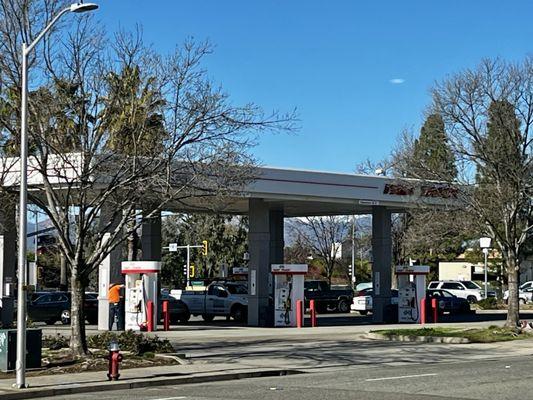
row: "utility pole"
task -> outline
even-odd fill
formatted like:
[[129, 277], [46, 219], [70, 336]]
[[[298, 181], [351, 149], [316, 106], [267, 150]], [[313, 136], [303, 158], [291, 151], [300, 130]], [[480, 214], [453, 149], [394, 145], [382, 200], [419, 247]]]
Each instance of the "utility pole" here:
[[352, 215], [352, 223], [351, 242], [352, 246], [351, 253], [351, 280], [352, 288], [356, 287], [355, 286], [356, 281], [355, 272], [355, 217], [356, 216]]

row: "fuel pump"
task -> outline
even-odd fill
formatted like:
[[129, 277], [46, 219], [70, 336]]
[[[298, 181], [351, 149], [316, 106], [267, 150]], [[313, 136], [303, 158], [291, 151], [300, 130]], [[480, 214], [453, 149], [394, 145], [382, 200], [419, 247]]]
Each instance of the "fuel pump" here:
[[274, 277], [274, 326], [292, 327], [296, 327], [296, 305], [298, 300], [304, 300], [304, 277], [309, 267], [305, 264], [272, 264], [271, 271]]
[[421, 318], [420, 305], [420, 301], [426, 297], [426, 277], [429, 272], [429, 266], [412, 265], [401, 265], [396, 267], [395, 271], [397, 276], [398, 286], [398, 321], [401, 323], [419, 323]]
[[[137, 331], [146, 330], [148, 326], [157, 326], [157, 315], [158, 295], [157, 291], [158, 283], [158, 274], [161, 268], [161, 262], [147, 261], [124, 261], [121, 266], [122, 272], [125, 276], [125, 329]], [[150, 314], [148, 305], [150, 301], [153, 303], [153, 312]], [[148, 323], [151, 317], [151, 324]]]

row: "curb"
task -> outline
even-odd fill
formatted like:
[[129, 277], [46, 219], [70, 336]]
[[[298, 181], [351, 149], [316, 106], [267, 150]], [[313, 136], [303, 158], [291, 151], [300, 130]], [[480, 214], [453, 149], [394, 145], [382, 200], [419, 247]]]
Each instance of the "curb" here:
[[428, 336], [402, 335], [387, 335], [376, 333], [370, 332], [366, 334], [366, 339], [379, 340], [391, 341], [406, 342], [421, 342], [430, 343], [453, 344], [466, 344], [471, 343], [469, 339], [461, 337], [450, 337]]
[[96, 383], [82, 384], [73, 384], [68, 387], [63, 387], [36, 389], [30, 389], [19, 390], [15, 389], [11, 392], [4, 392], [0, 391], [0, 398], [3, 400], [14, 400], [50, 397], [54, 396], [117, 390], [121, 390], [156, 386], [181, 385], [199, 383], [214, 382], [252, 378], [282, 376], [300, 374], [305, 373], [298, 370], [282, 369], [280, 370], [260, 370], [245, 372], [224, 373], [207, 375], [187, 376], [167, 378], [152, 378], [148, 380], [132, 380], [131, 382], [119, 381], [110, 382], [104, 381]]

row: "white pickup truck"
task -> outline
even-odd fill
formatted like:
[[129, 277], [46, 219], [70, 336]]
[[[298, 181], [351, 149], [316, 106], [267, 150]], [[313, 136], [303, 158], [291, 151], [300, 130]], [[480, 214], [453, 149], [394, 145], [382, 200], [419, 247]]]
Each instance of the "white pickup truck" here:
[[247, 317], [247, 308], [248, 304], [247, 287], [245, 283], [235, 282], [213, 282], [208, 286], [206, 290], [170, 290], [170, 296], [182, 301], [187, 307], [191, 315], [201, 315], [204, 320], [209, 322], [213, 320], [215, 316], [221, 316], [230, 317], [237, 321], [242, 322], [246, 321]]

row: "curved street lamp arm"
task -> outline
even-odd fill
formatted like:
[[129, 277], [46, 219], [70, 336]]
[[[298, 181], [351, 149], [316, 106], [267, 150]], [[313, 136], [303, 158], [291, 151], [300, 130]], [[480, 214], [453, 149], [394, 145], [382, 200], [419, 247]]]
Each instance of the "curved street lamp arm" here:
[[36, 38], [34, 39], [32, 43], [25, 48], [24, 52], [24, 56], [27, 56], [31, 51], [38, 43], [44, 36], [53, 26], [64, 14], [70, 11], [71, 11], [70, 7], [67, 7], [57, 14], [52, 20]]

